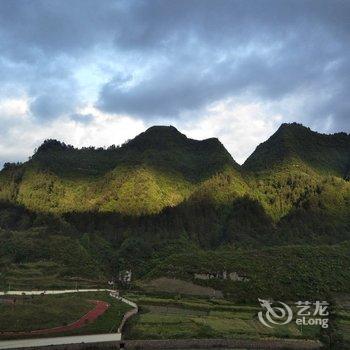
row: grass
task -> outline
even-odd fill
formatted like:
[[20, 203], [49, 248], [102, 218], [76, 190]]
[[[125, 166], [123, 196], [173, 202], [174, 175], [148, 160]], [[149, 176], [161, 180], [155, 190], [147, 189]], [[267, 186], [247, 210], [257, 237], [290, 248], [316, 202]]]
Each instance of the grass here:
[[94, 307], [93, 305], [87, 298], [74, 295], [59, 295], [55, 296], [48, 295], [27, 297], [5, 297], [16, 301], [14, 305], [0, 304], [0, 331], [28, 331], [66, 325], [77, 320]]
[[[18, 305], [14, 308], [0, 304], [0, 331], [15, 330], [30, 330], [42, 328], [47, 328], [67, 324], [78, 319], [94, 307], [87, 300], [99, 300], [108, 302], [110, 305], [106, 312], [93, 322], [73, 331], [58, 333], [54, 336], [60, 336], [84, 334], [98, 334], [116, 332], [126, 311], [130, 310], [130, 306], [111, 297], [105, 292], [85, 292], [78, 295], [74, 294], [49, 296], [49, 295], [33, 297], [34, 302], [41, 308], [30, 305], [22, 304], [29, 307], [25, 312], [21, 305]], [[7, 308], [7, 313], [1, 312]], [[39, 337], [46, 337], [44, 335]]]

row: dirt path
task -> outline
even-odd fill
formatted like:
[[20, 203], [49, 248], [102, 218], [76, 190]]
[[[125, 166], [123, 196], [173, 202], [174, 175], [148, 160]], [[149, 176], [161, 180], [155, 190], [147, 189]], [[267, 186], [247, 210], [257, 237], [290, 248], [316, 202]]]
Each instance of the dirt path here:
[[39, 335], [56, 333], [60, 333], [77, 329], [82, 327], [88, 323], [92, 322], [100, 316], [108, 309], [109, 305], [107, 302], [95, 300], [90, 301], [96, 306], [82, 317], [78, 320], [66, 326], [62, 326], [46, 329], [35, 330], [27, 332], [0, 332], [0, 335], [11, 336]]

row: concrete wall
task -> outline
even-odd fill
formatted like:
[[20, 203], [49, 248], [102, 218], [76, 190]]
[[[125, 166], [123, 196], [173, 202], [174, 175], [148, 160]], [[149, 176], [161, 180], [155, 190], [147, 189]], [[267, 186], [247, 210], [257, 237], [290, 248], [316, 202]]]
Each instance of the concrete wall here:
[[294, 349], [302, 350], [321, 349], [321, 344], [317, 342], [302, 341], [264, 340], [257, 341], [243, 340], [208, 339], [186, 339], [180, 340], [163, 340], [125, 341], [125, 349], [141, 350], [154, 349], [185, 349], [206, 348], [210, 349], [217, 348], [262, 349]]
[[86, 292], [101, 292], [105, 291], [112, 292], [112, 290], [110, 289], [69, 289], [71, 290], [66, 289], [64, 290], [41, 290], [21, 291], [14, 291], [0, 292], [0, 296], [7, 295], [29, 295], [54, 294], [65, 294], [69, 293]]

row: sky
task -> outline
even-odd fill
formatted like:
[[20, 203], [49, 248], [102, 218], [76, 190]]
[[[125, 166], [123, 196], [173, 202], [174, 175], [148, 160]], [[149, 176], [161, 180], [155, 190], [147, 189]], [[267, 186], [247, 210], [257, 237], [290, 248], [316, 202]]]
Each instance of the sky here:
[[25, 161], [46, 138], [54, 138], [76, 146], [105, 146], [122, 143], [153, 125], [173, 125], [189, 137], [199, 139], [218, 137], [237, 162], [241, 163], [284, 122], [299, 122], [319, 132], [330, 133], [350, 130], [350, 1], [328, 0], [150, 0], [146, 1], [132, 0], [0, 0], [0, 164], [9, 161]]

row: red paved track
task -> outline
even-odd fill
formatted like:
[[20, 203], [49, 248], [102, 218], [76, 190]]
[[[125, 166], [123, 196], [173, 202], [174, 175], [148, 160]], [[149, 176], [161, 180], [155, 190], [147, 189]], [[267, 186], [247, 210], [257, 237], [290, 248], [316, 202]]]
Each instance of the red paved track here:
[[109, 305], [107, 302], [95, 300], [90, 301], [95, 304], [95, 307], [82, 317], [78, 320], [70, 324], [65, 326], [61, 326], [47, 329], [34, 330], [29, 332], [0, 332], [0, 335], [12, 336], [25, 335], [44, 334], [59, 333], [74, 330], [82, 327], [86, 324], [91, 322], [98, 318], [101, 315], [108, 309]]

